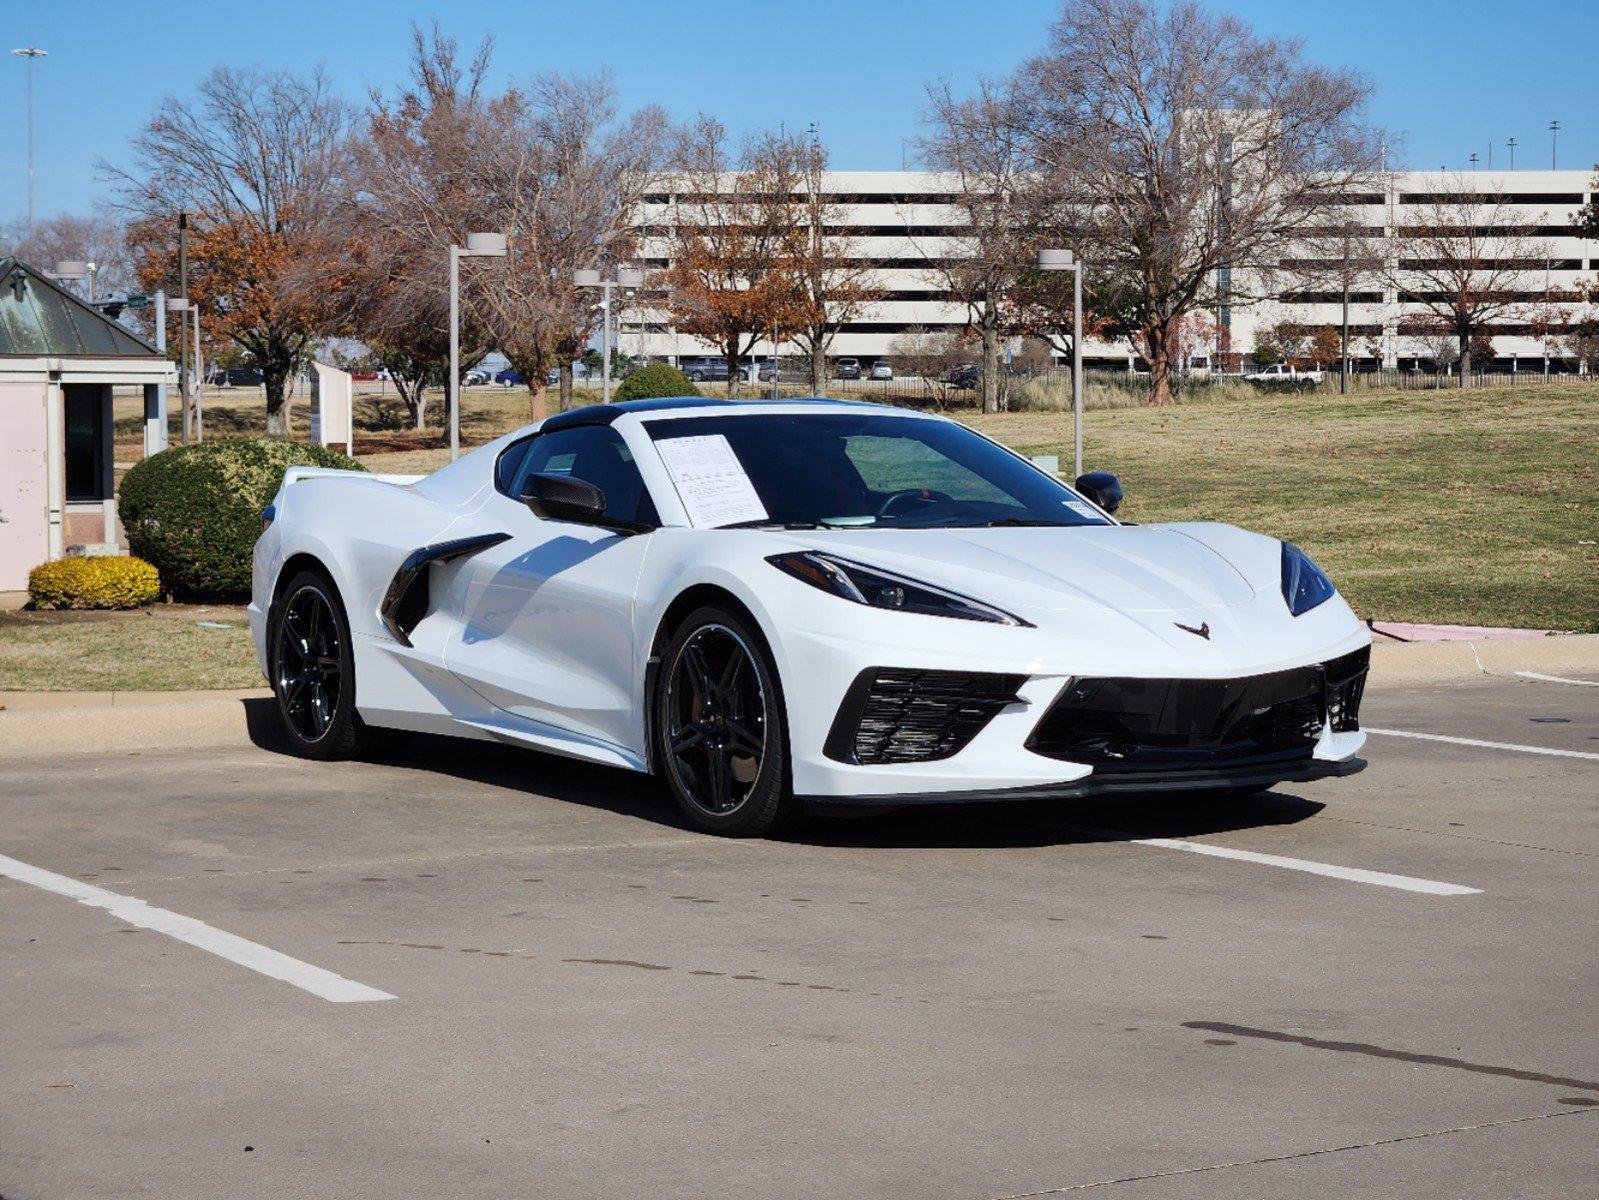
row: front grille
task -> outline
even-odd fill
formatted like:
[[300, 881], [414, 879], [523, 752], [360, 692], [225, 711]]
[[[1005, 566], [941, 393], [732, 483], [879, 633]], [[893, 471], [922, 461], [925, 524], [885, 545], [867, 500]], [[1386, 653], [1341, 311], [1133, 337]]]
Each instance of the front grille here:
[[1027, 748], [1047, 757], [1092, 764], [1101, 772], [1213, 768], [1306, 757], [1327, 723], [1337, 732], [1356, 729], [1369, 656], [1367, 648], [1322, 664], [1231, 680], [1088, 678], [1072, 680], [1028, 738]]
[[1027, 677], [1018, 675], [952, 671], [874, 668], [861, 672], [848, 690], [824, 746], [824, 754], [837, 761], [869, 765], [931, 761], [951, 757], [965, 747], [1004, 706], [1017, 701], [1017, 690]]

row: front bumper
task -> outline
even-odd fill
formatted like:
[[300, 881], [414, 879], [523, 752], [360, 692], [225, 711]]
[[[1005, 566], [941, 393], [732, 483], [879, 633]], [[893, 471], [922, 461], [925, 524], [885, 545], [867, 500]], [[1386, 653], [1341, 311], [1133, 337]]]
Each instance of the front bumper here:
[[[848, 630], [778, 624], [773, 644], [786, 698], [794, 793], [810, 799], [882, 805], [1050, 796], [1065, 798], [1156, 790], [1258, 786], [1348, 774], [1364, 766], [1357, 757], [1366, 739], [1358, 729], [1335, 732], [1330, 726], [1290, 760], [1178, 764], [1152, 761], [1146, 770], [1097, 770], [1092, 762], [1039, 753], [1030, 742], [1041, 721], [1070, 683], [1085, 676], [1140, 676], [1152, 679], [1230, 680], [1324, 662], [1369, 645], [1369, 634], [1342, 604], [1330, 604], [1281, 630], [1239, 630], [1250, 636], [1207, 643], [1181, 633], [1182, 641], [1144, 653], [1127, 638], [1065, 636], [1049, 631], [867, 612], [855, 615]], [[835, 723], [851, 689], [863, 672], [880, 668], [1005, 674], [1022, 680], [1009, 701], [951, 756], [923, 761], [840, 761]]]

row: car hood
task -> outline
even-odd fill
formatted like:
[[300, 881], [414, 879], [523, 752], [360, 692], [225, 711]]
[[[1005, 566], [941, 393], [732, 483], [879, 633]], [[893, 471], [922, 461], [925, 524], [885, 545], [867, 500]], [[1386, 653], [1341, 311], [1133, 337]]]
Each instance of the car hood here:
[[[1189, 613], [1248, 604], [1257, 594], [1245, 574], [1260, 578], [1259, 564], [1235, 565], [1191, 526], [1084, 526], [922, 530], [833, 530], [783, 536], [793, 547], [819, 550], [952, 589], [1026, 617], [1030, 614], [1106, 608], [1125, 613]], [[1234, 539], [1240, 549], [1254, 549], [1254, 543], [1276, 544], [1257, 535]]]

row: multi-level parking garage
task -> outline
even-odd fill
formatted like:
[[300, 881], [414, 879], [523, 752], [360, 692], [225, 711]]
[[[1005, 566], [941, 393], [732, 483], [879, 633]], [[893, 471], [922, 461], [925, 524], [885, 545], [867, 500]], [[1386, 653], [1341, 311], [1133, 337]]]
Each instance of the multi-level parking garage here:
[[[1513, 273], [1519, 304], [1496, 319], [1493, 352], [1499, 367], [1529, 369], [1548, 357], [1572, 359], [1572, 348], [1542, 335], [1532, 310], [1552, 304], [1569, 315], [1582, 307], [1578, 287], [1599, 272], [1599, 242], [1575, 236], [1572, 219], [1592, 197], [1592, 178], [1586, 171], [1487, 171], [1467, 173], [1395, 172], [1351, 200], [1348, 220], [1363, 233], [1368, 254], [1380, 244], [1389, 266], [1354, 274], [1350, 288], [1351, 351], [1370, 365], [1402, 366], [1430, 357], [1430, 346], [1407, 331], [1426, 306], [1404, 297], [1407, 264], [1419, 278], [1426, 265], [1428, 222], [1447, 218], [1514, 231], [1519, 252], [1536, 258]], [[937, 264], [961, 252], [963, 214], [949, 180], [928, 172], [830, 172], [825, 178], [828, 214], [848, 256], [872, 262], [885, 298], [840, 331], [833, 345], [833, 355], [870, 359], [891, 354], [894, 339], [909, 330], [961, 328], [967, 320], [965, 307], [950, 297]], [[1321, 269], [1284, 279], [1280, 295], [1227, 312], [1233, 350], [1248, 353], [1258, 330], [1286, 321], [1313, 327], [1342, 322], [1342, 270], [1323, 247]], [[713, 353], [711, 346], [675, 331], [666, 313], [638, 307], [622, 314], [621, 347], [633, 355], [672, 359]], [[659, 269], [670, 263], [678, 197], [666, 191], [651, 196], [639, 211], [644, 266]], [[1091, 363], [1126, 365], [1137, 356], [1129, 343], [1089, 342], [1084, 352]], [[758, 358], [771, 353], [768, 341], [753, 347]], [[779, 355], [797, 352], [793, 346], [778, 346]]]

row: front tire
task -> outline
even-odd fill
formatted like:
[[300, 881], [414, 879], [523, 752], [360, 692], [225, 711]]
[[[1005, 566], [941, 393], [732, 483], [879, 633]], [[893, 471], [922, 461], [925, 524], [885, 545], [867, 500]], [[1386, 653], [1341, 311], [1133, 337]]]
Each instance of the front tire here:
[[336, 588], [322, 572], [303, 570], [290, 579], [274, 609], [268, 636], [271, 681], [283, 729], [296, 754], [321, 761], [354, 758], [368, 748], [372, 735], [355, 710], [355, 669], [349, 625]]
[[776, 669], [764, 641], [745, 616], [720, 605], [710, 605], [694, 611], [674, 632], [662, 657], [653, 695], [655, 760], [681, 810], [697, 828], [726, 836], [768, 836], [791, 826], [802, 810], [791, 789], [786, 720]]

